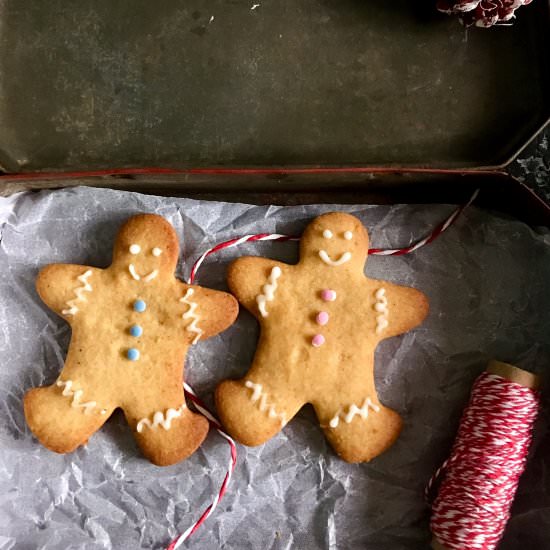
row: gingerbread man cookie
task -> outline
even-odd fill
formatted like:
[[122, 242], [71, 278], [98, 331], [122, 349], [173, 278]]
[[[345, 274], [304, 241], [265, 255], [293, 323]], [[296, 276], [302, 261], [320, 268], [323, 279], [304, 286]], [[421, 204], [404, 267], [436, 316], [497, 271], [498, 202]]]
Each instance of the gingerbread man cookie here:
[[221, 420], [232, 436], [245, 445], [260, 445], [281, 430], [306, 402], [312, 404], [327, 438], [338, 454], [348, 462], [369, 461], [393, 444], [400, 432], [402, 421], [398, 414], [380, 404], [374, 385], [374, 350], [381, 340], [407, 331], [422, 322], [428, 311], [428, 300], [419, 290], [365, 277], [364, 269], [369, 243], [368, 234], [359, 219], [344, 213], [328, 213], [317, 218], [306, 228], [300, 243], [300, 262], [295, 266], [264, 258], [244, 257], [232, 263], [227, 276], [230, 288], [240, 301], [260, 322], [261, 330], [258, 346], [251, 369], [242, 380], [221, 382], [216, 391], [216, 404]]
[[183, 368], [185, 356], [190, 345], [221, 332], [233, 323], [238, 312], [238, 303], [230, 294], [181, 283], [174, 276], [179, 251], [178, 240], [173, 227], [161, 216], [145, 214], [130, 218], [120, 230], [115, 245], [112, 265], [106, 269], [75, 265], [56, 264], [45, 267], [38, 276], [37, 289], [42, 300], [72, 326], [72, 336], [64, 368], [54, 385], [29, 390], [24, 399], [25, 416], [32, 431], [47, 448], [60, 453], [70, 452], [87, 441], [105, 422], [116, 408], [121, 407], [144, 455], [157, 465], [173, 464], [192, 454], [205, 438], [208, 430], [208, 420], [186, 408], [183, 389]]

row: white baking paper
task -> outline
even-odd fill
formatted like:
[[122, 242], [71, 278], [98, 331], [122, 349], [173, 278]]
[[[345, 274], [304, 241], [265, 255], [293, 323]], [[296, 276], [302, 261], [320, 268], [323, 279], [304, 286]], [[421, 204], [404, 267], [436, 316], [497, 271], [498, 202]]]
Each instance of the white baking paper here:
[[[471, 207], [449, 231], [430, 245], [404, 257], [369, 257], [366, 274], [419, 288], [428, 295], [432, 311], [421, 328], [383, 342], [376, 352], [376, 382], [382, 402], [400, 412], [405, 422], [401, 437], [390, 450], [368, 464], [350, 465], [337, 458], [324, 439], [311, 409], [307, 407], [278, 435], [260, 448], [238, 447], [238, 464], [228, 491], [213, 517], [182, 547], [202, 549], [277, 550], [353, 549], [392, 550], [426, 549], [429, 543], [429, 508], [423, 498], [424, 485], [449, 452], [473, 380], [494, 357], [544, 374], [550, 367], [550, 232]], [[427, 233], [453, 210], [453, 206], [255, 206], [159, 197], [103, 189], [79, 188], [21, 194], [0, 200], [0, 549], [160, 549], [195, 520], [218, 491], [230, 456], [227, 444], [214, 432], [191, 458], [173, 467], [157, 468], [142, 458], [119, 412], [86, 445], [70, 455], [57, 455], [37, 444], [26, 425], [22, 407], [23, 393], [35, 386], [52, 383], [60, 372], [69, 339], [69, 327], [40, 301], [33, 286], [38, 270], [49, 263], [64, 262], [107, 267], [118, 228], [127, 217], [138, 212], [155, 212], [169, 219], [182, 241], [178, 276], [187, 278], [193, 261], [215, 243], [247, 233], [268, 232], [299, 234], [314, 216], [333, 209], [351, 212], [362, 220], [370, 232], [372, 247], [400, 247]], [[546, 548], [550, 540], [550, 443], [546, 408], [538, 423], [533, 450], [502, 548]], [[243, 311], [235, 325], [221, 335], [192, 347], [187, 359], [187, 380], [211, 406], [213, 389], [222, 378], [242, 376], [250, 366], [258, 331], [256, 320]], [[199, 284], [226, 290], [224, 275], [228, 262], [239, 255], [258, 254], [292, 262], [297, 259], [297, 243], [256, 243], [225, 251], [207, 260], [198, 275]]]

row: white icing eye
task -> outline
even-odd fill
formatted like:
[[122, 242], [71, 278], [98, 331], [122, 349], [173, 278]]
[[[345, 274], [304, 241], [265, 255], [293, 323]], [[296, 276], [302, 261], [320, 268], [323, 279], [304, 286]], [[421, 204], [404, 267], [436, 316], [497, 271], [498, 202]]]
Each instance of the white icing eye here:
[[136, 255], [140, 253], [141, 249], [140, 245], [136, 244], [132, 244], [129, 248], [129, 252], [134, 255]]
[[325, 229], [323, 232], [323, 237], [327, 239], [331, 239], [333, 237], [333, 233], [329, 229]]
[[156, 257], [160, 256], [162, 254], [162, 250], [160, 248], [156, 247], [152, 249], [152, 254]]
[[353, 237], [353, 233], [350, 231], [346, 231], [344, 234], [344, 238], [349, 241], [350, 239], [351, 241]]

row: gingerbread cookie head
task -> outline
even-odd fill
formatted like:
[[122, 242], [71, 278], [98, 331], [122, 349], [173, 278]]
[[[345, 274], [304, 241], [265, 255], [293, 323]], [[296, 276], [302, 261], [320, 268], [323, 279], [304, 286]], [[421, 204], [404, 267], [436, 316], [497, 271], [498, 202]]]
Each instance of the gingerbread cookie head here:
[[362, 271], [368, 254], [369, 242], [367, 231], [357, 218], [345, 213], [328, 213], [318, 217], [308, 225], [300, 241], [300, 256], [302, 262], [306, 262], [316, 269], [345, 267]]
[[161, 216], [150, 214], [142, 214], [130, 218], [123, 226], [118, 234], [113, 253], [113, 266], [123, 270], [131, 276], [133, 280], [146, 284], [155, 283], [162, 279], [173, 277], [177, 262], [179, 251], [177, 236], [172, 226]]

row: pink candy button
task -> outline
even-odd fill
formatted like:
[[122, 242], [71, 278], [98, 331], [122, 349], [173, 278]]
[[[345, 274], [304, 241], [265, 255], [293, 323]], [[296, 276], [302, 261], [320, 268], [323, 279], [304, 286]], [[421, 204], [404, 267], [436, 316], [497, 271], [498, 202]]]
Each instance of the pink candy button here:
[[316, 317], [316, 321], [319, 325], [323, 326], [327, 324], [329, 320], [329, 315], [326, 311], [322, 311], [318, 313]]
[[325, 343], [325, 339], [323, 335], [319, 334], [316, 334], [312, 339], [312, 345], [315, 347], [319, 347]]
[[324, 301], [335, 301], [336, 299], [336, 291], [329, 289], [325, 289], [321, 291], [321, 296]]

